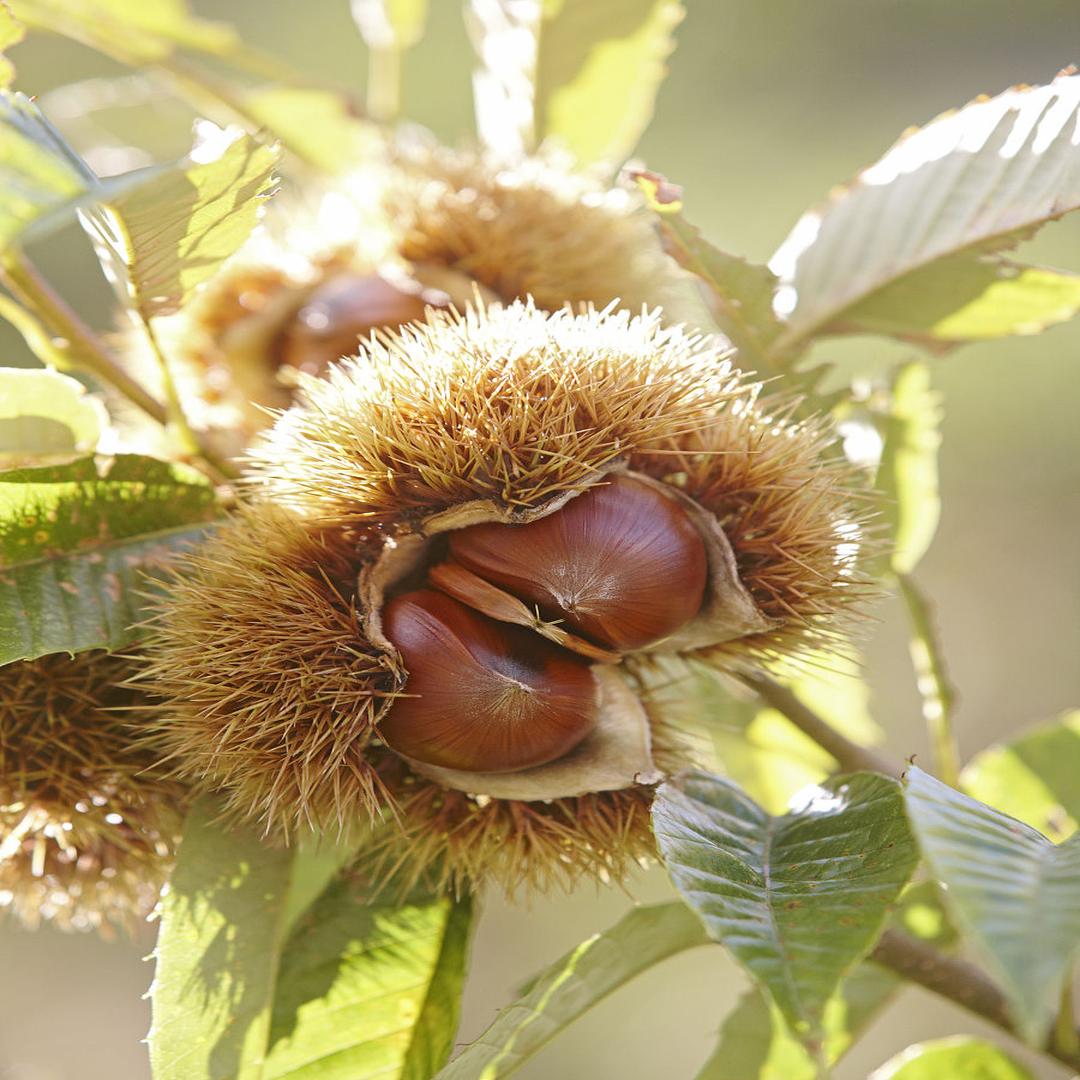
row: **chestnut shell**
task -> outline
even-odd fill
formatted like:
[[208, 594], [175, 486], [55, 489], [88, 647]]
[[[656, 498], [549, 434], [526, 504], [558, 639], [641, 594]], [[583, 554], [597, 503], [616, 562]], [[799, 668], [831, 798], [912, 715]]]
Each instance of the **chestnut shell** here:
[[451, 533], [449, 543], [453, 558], [474, 573], [537, 607], [544, 619], [561, 621], [592, 641], [623, 651], [640, 649], [674, 633], [697, 615], [703, 604], [708, 571], [705, 543], [687, 514], [676, 501], [632, 477], [616, 475], [576, 497], [551, 514], [523, 525], [479, 524]]
[[588, 663], [529, 630], [489, 619], [442, 593], [422, 588], [391, 599], [383, 613], [384, 632], [400, 653], [409, 674], [403, 696], [396, 699], [379, 725], [380, 734], [390, 747], [406, 757], [445, 768], [484, 773], [510, 772], [537, 766], [564, 756], [586, 737], [594, 726], [598, 715], [598, 690]]

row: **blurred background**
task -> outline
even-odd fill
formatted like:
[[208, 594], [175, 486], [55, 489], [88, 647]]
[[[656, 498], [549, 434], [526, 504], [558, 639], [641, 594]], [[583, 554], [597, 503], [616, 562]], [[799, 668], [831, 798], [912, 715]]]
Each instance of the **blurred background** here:
[[[647, 164], [685, 186], [687, 215], [724, 249], [765, 262], [804, 208], [881, 154], [900, 132], [982, 92], [995, 93], [1016, 82], [1042, 83], [1080, 56], [1080, 10], [1074, 0], [828, 0], [685, 0], [688, 12], [652, 127], [640, 149]], [[1023, 727], [1080, 704], [1080, 322], [1035, 337], [965, 348], [935, 364], [935, 380], [947, 400], [941, 461], [944, 510], [940, 530], [917, 575], [937, 604], [940, 629], [960, 696], [957, 719], [964, 756]], [[151, 934], [112, 944], [46, 930], [31, 935], [0, 927], [0, 1080], [148, 1080], [142, 1040], [148, 1028]], [[649, 972], [581, 1020], [519, 1073], [523, 1080], [690, 1078], [708, 1054], [724, 1016], [746, 985], [719, 949], [700, 949]], [[475, 1038], [527, 977], [593, 932], [609, 926], [633, 903], [672, 896], [661, 871], [644, 872], [628, 893], [587, 889], [572, 898], [534, 899], [529, 907], [509, 907], [496, 895], [487, 898], [477, 932], [460, 1039]], [[245, 0], [194, 3], [200, 14], [234, 22], [250, 42], [287, 58], [297, 68], [363, 93], [366, 59], [345, 0], [308, 0], [301, 5]], [[470, 52], [456, 0], [433, 0], [427, 38], [406, 57], [404, 113], [452, 142], [471, 132]], [[865, 644], [873, 708], [896, 756], [927, 752], [898, 605], [882, 602]], [[962, 1031], [992, 1031], [922, 990], [906, 990], [836, 1071], [839, 1080], [860, 1078], [910, 1042]], [[75, 79], [122, 73], [98, 55], [59, 39], [33, 36], [13, 52], [20, 89], [38, 96]], [[109, 325], [111, 299], [79, 234], [57, 236], [40, 255], [43, 267], [69, 299], [101, 326]], [[1030, 260], [1080, 270], [1080, 219], [1047, 228], [1025, 254]], [[871, 371], [905, 351], [865, 338], [819, 347], [819, 356]], [[25, 346], [4, 326], [0, 335], [3, 363], [26, 362]], [[1018, 1050], [1038, 1078], [1067, 1074]]]

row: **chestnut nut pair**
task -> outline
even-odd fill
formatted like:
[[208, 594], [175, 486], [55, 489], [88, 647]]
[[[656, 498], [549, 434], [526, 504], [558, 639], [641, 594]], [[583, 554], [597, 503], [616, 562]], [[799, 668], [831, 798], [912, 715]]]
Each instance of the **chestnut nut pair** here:
[[[383, 631], [402, 656], [409, 675], [405, 691], [379, 724], [385, 742], [404, 756], [433, 766], [483, 773], [511, 772], [546, 764], [570, 752], [592, 730], [598, 715], [597, 689], [590, 666], [598, 659], [617, 661], [622, 655], [657, 643], [692, 620], [703, 606], [709, 561], [701, 535], [679, 502], [631, 476], [617, 475], [575, 497], [559, 509], [527, 524], [492, 523], [469, 526], [449, 534], [449, 563], [432, 569], [426, 587], [393, 597], [383, 611]], [[525, 602], [537, 617], [533, 628], [502, 620], [503, 599]]]

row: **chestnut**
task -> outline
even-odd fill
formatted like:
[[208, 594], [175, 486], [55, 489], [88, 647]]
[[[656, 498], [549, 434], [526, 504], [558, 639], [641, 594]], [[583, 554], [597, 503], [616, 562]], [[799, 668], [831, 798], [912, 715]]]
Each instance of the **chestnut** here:
[[703, 604], [708, 570], [705, 542], [680, 504], [651, 485], [629, 476], [617, 475], [579, 495], [549, 515], [522, 525], [487, 523], [467, 527], [451, 534], [448, 544], [453, 558], [467, 569], [537, 607], [545, 619], [561, 621], [591, 641], [623, 651], [637, 650], [663, 639], [696, 617]]
[[494, 621], [440, 592], [422, 588], [393, 598], [383, 610], [383, 631], [400, 653], [409, 674], [403, 695], [395, 700], [379, 726], [380, 735], [393, 750], [422, 763], [471, 772], [510, 772], [544, 764], [568, 754], [592, 730], [598, 714], [598, 688], [587, 662], [527, 629]]
[[442, 294], [434, 291], [411, 290], [376, 274], [341, 273], [328, 279], [311, 293], [280, 337], [280, 362], [312, 375], [321, 375], [330, 363], [355, 354], [360, 340], [368, 337], [372, 330], [383, 328], [393, 332], [409, 322], [423, 320], [426, 305], [444, 306]]

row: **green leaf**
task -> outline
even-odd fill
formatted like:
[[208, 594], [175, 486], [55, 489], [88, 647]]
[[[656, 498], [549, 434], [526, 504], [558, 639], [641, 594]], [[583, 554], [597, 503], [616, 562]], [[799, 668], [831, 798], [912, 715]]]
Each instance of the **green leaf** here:
[[772, 364], [767, 351], [783, 327], [772, 309], [777, 279], [769, 269], [724, 252], [709, 243], [682, 215], [681, 189], [659, 174], [647, 171], [636, 171], [631, 174], [645, 195], [650, 207], [658, 216], [658, 225], [665, 250], [684, 268], [698, 277], [708, 290], [712, 301], [710, 306], [718, 327], [737, 349], [743, 365], [765, 375], [771, 374]]
[[244, 100], [245, 109], [255, 120], [269, 128], [294, 153], [309, 164], [328, 173], [337, 173], [354, 168], [374, 136], [372, 127], [353, 114], [345, 97], [333, 91], [307, 87], [289, 86], [271, 86], [250, 93]]
[[69, 455], [93, 451], [109, 422], [101, 400], [87, 394], [83, 385], [74, 379], [54, 371], [35, 369], [0, 368], [0, 468], [8, 461], [51, 455]]
[[397, 51], [409, 49], [420, 41], [424, 32], [428, 10], [427, 0], [351, 0], [351, 8], [354, 19], [367, 46], [373, 49], [391, 49]]
[[809, 1047], [818, 1046], [824, 1033], [826, 1004], [842, 978], [873, 945], [889, 909], [913, 870], [917, 853], [903, 814], [900, 788], [893, 780], [868, 772], [832, 779], [808, 791], [801, 806], [779, 817], [771, 817], [731, 782], [697, 771], [660, 787], [653, 810], [655, 835], [675, 886], [703, 920], [711, 936], [724, 944], [760, 985], [767, 988], [789, 1024]]
[[[983, 279], [983, 290], [974, 296], [972, 286], [983, 271], [981, 257], [1014, 245], [1044, 224], [1080, 207], [1080, 148], [1074, 139], [1080, 108], [1080, 76], [1063, 74], [1046, 87], [1017, 87], [991, 99], [979, 99], [903, 136], [886, 155], [798, 222], [769, 264], [782, 281], [776, 307], [790, 324], [777, 345], [786, 346], [809, 337], [861, 328], [852, 317], [876, 294], [913, 275], [901, 288], [902, 310], [896, 296], [874, 299], [869, 312], [901, 314], [910, 330], [945, 325], [951, 335], [970, 334], [976, 325], [988, 329], [990, 317], [1024, 327], [1032, 312], [1036, 321], [1052, 321], [1072, 299], [1072, 289], [1059, 281], [1052, 288], [1044, 281], [1021, 301], [1014, 281]], [[946, 311], [938, 261], [950, 259], [954, 310]], [[992, 308], [989, 293], [1001, 287], [1009, 305]]]
[[1080, 309], [1080, 276], [1057, 270], [1028, 266], [1004, 258], [961, 255], [941, 259], [886, 286], [844, 312], [843, 330], [855, 333], [875, 333], [899, 338], [933, 349], [947, 348], [958, 343], [1040, 333], [1049, 326], [1071, 319]]
[[436, 1080], [497, 1080], [510, 1075], [580, 1015], [646, 969], [680, 952], [709, 942], [698, 920], [682, 903], [676, 902], [634, 909], [609, 930], [589, 938], [540, 974], [519, 1000], [501, 1011], [490, 1027], [437, 1076]]
[[942, 413], [940, 397], [932, 388], [929, 368], [921, 362], [911, 362], [902, 366], [896, 374], [891, 390], [889, 414], [882, 420], [883, 450], [875, 485], [884, 496], [882, 510], [893, 541], [889, 564], [896, 573], [907, 574], [913, 570], [928, 549], [936, 532], [941, 510], [937, 463]]
[[959, 1036], [912, 1045], [871, 1074], [870, 1080], [978, 1080], [1035, 1080], [1031, 1073], [1002, 1051], [990, 1044], [967, 1036]]
[[977, 754], [965, 768], [961, 776], [961, 786], [968, 795], [1037, 829], [1046, 836], [1060, 842], [1080, 829], [1080, 729], [1080, 711], [1073, 711], [1052, 722], [1035, 728], [1006, 743], [990, 747]]
[[96, 185], [96, 178], [90, 174], [33, 102], [21, 94], [0, 90], [0, 251], [11, 246], [25, 229], [46, 215], [87, 194]]
[[0, 87], [8, 87], [14, 78], [15, 70], [13, 64], [3, 54], [7, 49], [23, 40], [25, 36], [25, 29], [13, 16], [5, 0], [0, 0]]
[[673, 32], [685, 13], [679, 0], [544, 0], [536, 5], [516, 5], [508, 0], [471, 0], [472, 35], [482, 64], [473, 77], [478, 131], [483, 142], [499, 154], [512, 155], [528, 151], [550, 136], [567, 146], [580, 163], [621, 163], [633, 150], [652, 117], [655, 98], [665, 73], [665, 61], [674, 48]]
[[240, 43], [235, 31], [225, 24], [194, 17], [183, 0], [7, 0], [17, 18], [32, 28], [61, 34], [112, 55], [121, 53], [124, 60], [131, 63], [152, 63], [166, 58], [181, 47], [226, 57]]
[[191, 158], [187, 167], [158, 171], [141, 184], [124, 187], [97, 213], [83, 215], [107, 272], [144, 320], [176, 312], [217, 268], [245, 242], [257, 223], [263, 200], [272, 184], [279, 153], [242, 134], [210, 160]]
[[174, 874], [163, 901], [153, 993], [153, 1027], [148, 1040], [155, 1080], [296, 1080], [373, 1077], [418, 1080], [444, 1061], [454, 1037], [469, 921], [469, 904], [416, 894], [399, 903], [373, 902], [336, 873], [352, 856], [352, 847], [268, 846], [252, 828], [225, 829], [211, 800], [201, 799], [189, 815]]
[[908, 815], [930, 869], [947, 888], [946, 900], [962, 927], [982, 951], [1001, 982], [1019, 1030], [1033, 1045], [1041, 1045], [1056, 1010], [1063, 982], [1080, 944], [1080, 835], [1057, 846], [1034, 829], [944, 785], [916, 767], [906, 774], [905, 797]]
[[0, 471], [0, 663], [65, 651], [75, 652], [93, 648], [117, 649], [132, 643], [139, 633], [132, 625], [144, 617], [146, 575], [158, 572], [175, 552], [199, 539], [216, 513], [214, 492], [207, 479], [193, 469], [135, 455], [122, 455], [115, 458], [86, 458], [63, 465]]
[[[744, 994], [735, 1010], [725, 1020], [716, 1050], [697, 1074], [698, 1080], [819, 1080], [819, 1068], [788, 1025], [778, 1007], [760, 990], [754, 989]], [[826, 1062], [833, 1065], [840, 1058], [899, 989], [901, 980], [883, 969], [864, 963], [848, 976], [826, 1005], [823, 1016]]]

